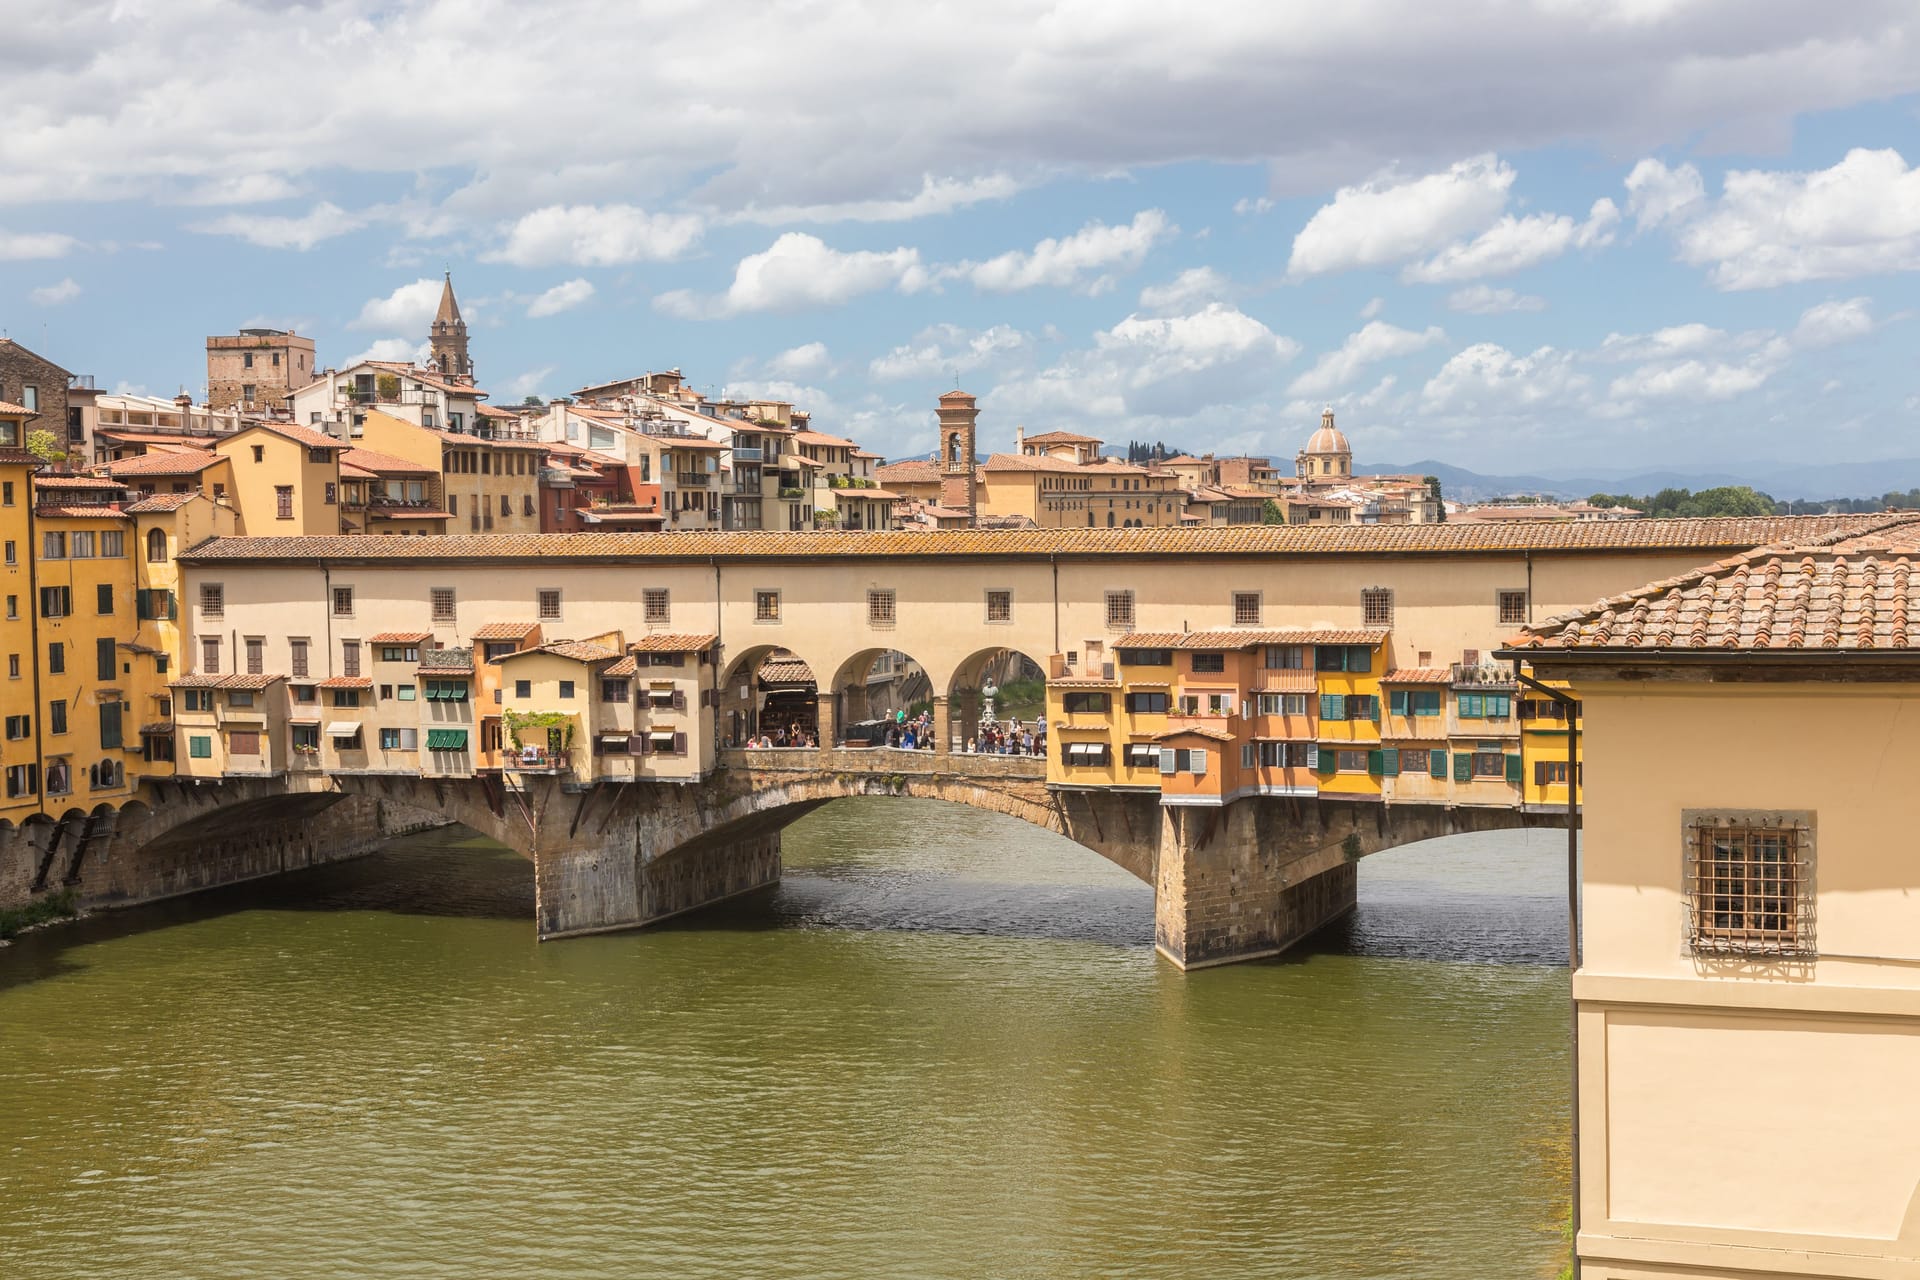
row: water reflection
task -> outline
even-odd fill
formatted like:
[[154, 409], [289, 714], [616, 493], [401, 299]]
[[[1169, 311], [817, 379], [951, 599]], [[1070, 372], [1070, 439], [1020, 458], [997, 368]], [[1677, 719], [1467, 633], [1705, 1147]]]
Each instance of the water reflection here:
[[1360, 912], [1296, 958], [1181, 976], [1151, 953], [1152, 891], [1090, 852], [993, 814], [923, 803], [881, 800], [830, 805], [792, 829], [781, 887], [661, 930], [537, 945], [527, 864], [450, 831], [414, 838], [372, 859], [31, 936], [1, 955], [0, 1021], [0, 1272], [9, 1275], [756, 1276], [1526, 1276], [1549, 1266], [1560, 1181], [1552, 1140], [1564, 1125], [1564, 977], [1556, 837], [1420, 847], [1363, 862]]

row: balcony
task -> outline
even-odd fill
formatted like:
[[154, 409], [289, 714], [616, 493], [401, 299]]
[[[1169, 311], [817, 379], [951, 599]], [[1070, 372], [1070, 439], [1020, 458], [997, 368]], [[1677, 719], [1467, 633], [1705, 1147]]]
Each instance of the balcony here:
[[712, 477], [706, 474], [680, 473], [675, 475], [675, 486], [682, 488], [707, 488], [711, 486]]
[[736, 445], [732, 450], [733, 459], [738, 463], [759, 463], [763, 461], [763, 452], [761, 448], [755, 447], [744, 447]]
[[1510, 664], [1496, 663], [1486, 663], [1474, 664], [1454, 663], [1451, 667], [1453, 685], [1474, 687], [1511, 688], [1518, 687], [1514, 669]]

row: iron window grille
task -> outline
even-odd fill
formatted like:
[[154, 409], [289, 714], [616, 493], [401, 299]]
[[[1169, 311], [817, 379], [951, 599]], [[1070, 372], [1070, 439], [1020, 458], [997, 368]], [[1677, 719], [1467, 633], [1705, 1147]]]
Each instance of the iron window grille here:
[[1010, 590], [996, 590], [986, 591], [986, 621], [990, 623], [1002, 623], [1011, 621], [1012, 594]]
[[1363, 624], [1368, 627], [1391, 627], [1393, 622], [1394, 600], [1392, 589], [1370, 588], [1362, 591]]
[[1498, 622], [1503, 625], [1523, 625], [1528, 622], [1529, 606], [1528, 593], [1524, 590], [1504, 590], [1497, 593]]
[[1759, 817], [1724, 814], [1695, 817], [1687, 832], [1685, 905], [1688, 947], [1692, 953], [1713, 955], [1814, 956], [1814, 880], [1812, 831], [1808, 822], [1792, 817]]
[[879, 627], [892, 627], [895, 622], [895, 592], [889, 589], [882, 590], [868, 590], [867, 595], [869, 625]]
[[1109, 628], [1118, 629], [1131, 629], [1135, 624], [1134, 593], [1130, 591], [1112, 591], [1106, 593], [1106, 623]]
[[648, 588], [643, 590], [643, 621], [648, 624], [664, 624], [670, 621], [670, 596], [667, 588]]
[[1256, 626], [1260, 624], [1262, 598], [1259, 592], [1236, 592], [1233, 596], [1233, 617], [1235, 626]]

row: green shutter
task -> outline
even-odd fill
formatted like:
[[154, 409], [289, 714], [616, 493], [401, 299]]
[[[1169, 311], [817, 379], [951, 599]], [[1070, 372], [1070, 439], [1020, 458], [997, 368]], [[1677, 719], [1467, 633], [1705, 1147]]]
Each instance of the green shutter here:
[[1362, 673], [1371, 672], [1371, 649], [1366, 646], [1349, 646], [1348, 651], [1346, 668], [1349, 672]]
[[206, 759], [211, 757], [211, 737], [206, 735], [192, 735], [189, 739], [190, 758]]
[[1447, 754], [1445, 750], [1435, 749], [1430, 751], [1429, 770], [1431, 778], [1444, 780], [1447, 774]]
[[1506, 779], [1509, 783], [1520, 784], [1523, 778], [1523, 766], [1521, 754], [1513, 753], [1505, 755], [1505, 767]]
[[1389, 693], [1390, 712], [1394, 716], [1406, 716], [1408, 712], [1408, 705], [1409, 695], [1407, 690], [1394, 690]]
[[1346, 719], [1345, 698], [1340, 694], [1322, 694], [1320, 717], [1323, 721], [1340, 721]]
[[465, 729], [443, 729], [429, 728], [427, 736], [427, 749], [431, 751], [450, 750], [466, 750], [468, 734]]
[[1383, 776], [1384, 764], [1382, 749], [1368, 750], [1368, 772], [1370, 776], [1377, 778]]
[[1458, 694], [1458, 713], [1461, 719], [1474, 718], [1484, 718], [1484, 700], [1482, 695], [1474, 694]]
[[1319, 774], [1323, 776], [1332, 776], [1337, 770], [1337, 751], [1330, 747], [1323, 746], [1318, 749], [1315, 770]]
[[1366, 705], [1369, 712], [1369, 718], [1377, 725], [1381, 718], [1381, 702], [1378, 695], [1366, 695]]
[[1398, 777], [1401, 771], [1400, 752], [1398, 748], [1384, 748], [1381, 753], [1382, 759], [1382, 777]]
[[1455, 782], [1470, 782], [1472, 778], [1472, 758], [1470, 752], [1455, 752], [1453, 760], [1453, 778]]

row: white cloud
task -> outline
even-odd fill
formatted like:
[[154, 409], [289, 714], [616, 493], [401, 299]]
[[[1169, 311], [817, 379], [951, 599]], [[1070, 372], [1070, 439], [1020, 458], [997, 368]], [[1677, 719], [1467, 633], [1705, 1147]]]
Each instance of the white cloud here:
[[[729, 381], [722, 386], [720, 395], [724, 399], [783, 401], [820, 419], [831, 419], [837, 415], [837, 407], [832, 396], [821, 388], [785, 379]], [[819, 429], [831, 430], [823, 423]]]
[[726, 217], [726, 221], [779, 225], [805, 223], [905, 221], [944, 214], [978, 203], [1007, 199], [1019, 191], [1019, 184], [1007, 174], [995, 174], [966, 180], [937, 178], [930, 174], [923, 176], [921, 189], [912, 196], [896, 199], [873, 199], [809, 205], [784, 204], [764, 207], [755, 205]]
[[1006, 325], [997, 325], [981, 331], [971, 331], [949, 324], [942, 324], [923, 331], [909, 344], [898, 346], [870, 363], [869, 375], [876, 380], [889, 381], [965, 372], [982, 367], [1028, 347], [1031, 341], [1025, 333]]
[[1333, 200], [1316, 212], [1294, 239], [1287, 273], [1295, 278], [1359, 268], [1390, 265], [1437, 250], [1459, 237], [1482, 229], [1502, 212], [1516, 175], [1513, 169], [1489, 154], [1458, 162], [1445, 171], [1413, 179], [1383, 177], [1338, 190]]
[[59, 305], [77, 298], [82, 292], [82, 287], [69, 276], [54, 284], [33, 289], [28, 295], [30, 300], [37, 305], [46, 306]]
[[526, 314], [529, 318], [549, 317], [580, 306], [595, 295], [595, 286], [585, 278], [575, 278], [553, 286], [534, 298], [527, 307]]
[[1507, 214], [1471, 241], [1452, 244], [1424, 263], [1412, 264], [1401, 273], [1404, 280], [1415, 283], [1450, 283], [1515, 272], [1554, 258], [1571, 248], [1592, 249], [1610, 244], [1620, 213], [1611, 200], [1603, 198], [1595, 202], [1586, 221], [1578, 224], [1568, 215], [1537, 214], [1519, 218]]
[[62, 233], [41, 232], [33, 233], [19, 233], [0, 230], [0, 261], [39, 260], [61, 258], [81, 243], [73, 237]]
[[1510, 288], [1498, 288], [1482, 284], [1476, 284], [1452, 292], [1445, 301], [1448, 309], [1460, 313], [1485, 315], [1515, 312], [1531, 312], [1545, 310], [1546, 299], [1533, 295], [1523, 295]]
[[1871, 299], [1863, 296], [1840, 301], [1825, 302], [1809, 308], [1803, 313], [1791, 337], [1793, 346], [1804, 349], [1830, 346], [1868, 336], [1876, 328]]
[[1422, 350], [1445, 340], [1445, 332], [1437, 326], [1421, 331], [1403, 329], [1376, 319], [1349, 336], [1340, 348], [1326, 353], [1309, 369], [1294, 379], [1287, 392], [1295, 396], [1325, 396], [1347, 388], [1367, 366]]
[[[1920, 174], [1897, 151], [1854, 149], [1831, 168], [1812, 172], [1732, 171], [1726, 174], [1720, 199], [1685, 202], [1668, 214], [1681, 261], [1708, 268], [1708, 280], [1723, 290], [1766, 288], [1790, 283], [1920, 269]], [[1634, 173], [1653, 172], [1644, 161]]]
[[911, 293], [925, 286], [928, 276], [915, 249], [904, 247], [885, 252], [835, 250], [808, 233], [790, 232], [780, 235], [768, 249], [740, 260], [729, 290], [716, 297], [704, 297], [683, 289], [657, 295], [653, 305], [665, 313], [686, 318], [716, 318], [757, 311], [779, 311], [838, 305], [860, 295], [892, 287]]
[[1362, 320], [1370, 320], [1376, 317], [1384, 311], [1386, 304], [1384, 297], [1374, 296], [1361, 309], [1359, 315]]
[[177, 203], [188, 205], [227, 205], [259, 203], [289, 199], [300, 195], [300, 188], [283, 176], [277, 174], [254, 173], [217, 176], [196, 184], [177, 198]]
[[806, 375], [823, 371], [829, 368], [831, 363], [828, 349], [823, 342], [813, 341], [781, 352], [768, 362], [768, 367], [775, 373], [790, 377]]
[[1298, 355], [1300, 345], [1227, 304], [1215, 303], [1189, 315], [1170, 317], [1131, 316], [1096, 336], [1092, 349], [1074, 352], [1029, 376], [1004, 381], [982, 399], [982, 407], [1015, 415], [1090, 420], [1148, 418], [1175, 421], [1188, 419], [1210, 408], [1234, 404], [1268, 386], [1277, 370]]
[[1062, 287], [1077, 286], [1100, 293], [1113, 284], [1110, 272], [1137, 269], [1155, 244], [1176, 234], [1178, 230], [1158, 208], [1137, 212], [1131, 223], [1116, 226], [1092, 221], [1070, 237], [1041, 239], [1031, 251], [1010, 251], [981, 263], [961, 263], [941, 270], [942, 278], [965, 277], [977, 288], [992, 292], [1009, 292], [1044, 286]]
[[423, 364], [431, 357], [430, 343], [404, 338], [390, 337], [375, 340], [366, 348], [341, 362], [339, 368], [347, 368], [364, 360], [380, 360]]
[[1495, 343], [1479, 343], [1468, 347], [1451, 357], [1423, 388], [1420, 401], [1426, 413], [1474, 416], [1507, 416], [1583, 401], [1592, 381], [1576, 369], [1571, 353], [1546, 346], [1520, 356]]
[[348, 329], [423, 332], [427, 330], [437, 310], [444, 286], [443, 279], [421, 278], [397, 288], [387, 296], [368, 300], [363, 306], [356, 318], [346, 324]]
[[307, 214], [296, 217], [283, 215], [229, 214], [188, 228], [202, 233], [234, 236], [260, 247], [308, 251], [323, 242], [364, 228], [372, 221], [372, 215], [364, 212], [349, 212], [330, 202], [322, 201]]
[[1158, 312], [1181, 312], [1190, 311], [1209, 302], [1229, 300], [1236, 291], [1232, 281], [1208, 265], [1182, 271], [1175, 279], [1164, 284], [1147, 286], [1141, 291], [1138, 301], [1142, 308]]
[[1645, 366], [1614, 379], [1607, 390], [1613, 400], [1673, 399], [1688, 400], [1725, 400], [1752, 390], [1763, 384], [1774, 370], [1770, 363], [1758, 361], [1740, 365], [1716, 361], [1688, 360], [1670, 364]]
[[1704, 184], [1698, 170], [1691, 163], [1670, 168], [1660, 161], [1649, 158], [1638, 162], [1625, 180], [1628, 197], [1628, 209], [1641, 229], [1657, 226], [1686, 215], [1704, 201]]
[[1631, 334], [1609, 333], [1594, 354], [1598, 359], [1623, 362], [1671, 358], [1727, 348], [1733, 339], [1726, 331], [1697, 322], [1665, 327], [1649, 334]]
[[653, 213], [629, 204], [602, 205], [551, 205], [526, 214], [513, 223], [502, 246], [482, 256], [484, 260], [529, 267], [560, 264], [580, 266], [612, 266], [679, 258], [702, 237], [702, 220], [691, 215]]
[[524, 402], [528, 395], [542, 395], [542, 387], [555, 371], [555, 366], [545, 365], [524, 372], [507, 380], [502, 389], [503, 394], [497, 402], [504, 407], [511, 407]]
[[1264, 214], [1272, 210], [1275, 206], [1275, 201], [1267, 197], [1252, 198], [1244, 197], [1235, 202], [1232, 208], [1236, 215], [1244, 216]]

